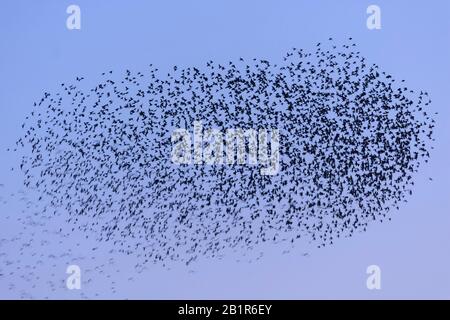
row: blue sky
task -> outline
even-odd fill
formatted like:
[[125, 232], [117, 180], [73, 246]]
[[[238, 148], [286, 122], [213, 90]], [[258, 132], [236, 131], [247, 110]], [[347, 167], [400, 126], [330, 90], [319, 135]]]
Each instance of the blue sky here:
[[[174, 66], [200, 66], [210, 59], [218, 62], [254, 57], [277, 62], [290, 47], [310, 49], [330, 36], [337, 40], [353, 37], [363, 56], [397, 78], [406, 79], [410, 88], [428, 90], [433, 102], [431, 108], [439, 113], [435, 133], [436, 142], [430, 163], [423, 167], [417, 176], [414, 194], [395, 215], [391, 222], [371, 226], [368, 231], [349, 239], [342, 239], [330, 247], [311, 251], [304, 257], [302, 247], [283, 255], [277, 247], [267, 247], [263, 258], [253, 263], [239, 262], [232, 256], [219, 260], [201, 260], [194, 267], [174, 266], [169, 270], [151, 264], [142, 273], [135, 273], [127, 257], [113, 256], [120, 272], [109, 270], [115, 280], [116, 294], [111, 291], [111, 280], [92, 271], [89, 277], [93, 279], [79, 291], [69, 291], [62, 286], [51, 292], [44, 279], [65, 279], [65, 264], [74, 262], [94, 271], [96, 265], [88, 263], [107, 264], [109, 257], [105, 248], [93, 259], [79, 260], [69, 243], [52, 247], [58, 254], [69, 252], [57, 261], [51, 276], [44, 266], [39, 284], [36, 288], [22, 287], [18, 278], [16, 289], [10, 290], [7, 284], [15, 281], [15, 275], [7, 279], [0, 275], [0, 298], [17, 297], [22, 291], [31, 292], [33, 297], [77, 298], [84, 297], [121, 298], [421, 298], [450, 298], [450, 196], [449, 192], [450, 132], [448, 97], [450, 78], [450, 2], [445, 0], [427, 1], [359, 1], [355, 0], [333, 1], [236, 1], [177, 0], [167, 1], [1, 1], [0, 8], [0, 141], [0, 182], [5, 185], [2, 194], [14, 193], [21, 188], [21, 178], [8, 169], [18, 160], [5, 151], [21, 133], [20, 125], [30, 111], [34, 101], [40, 99], [44, 91], [56, 90], [61, 82], [71, 81], [77, 76], [83, 76], [94, 83], [103, 71], [145, 70], [150, 63], [163, 70]], [[373, 291], [366, 288], [366, 267], [372, 264], [380, 265], [382, 272], [382, 289]], [[381, 8], [382, 30], [368, 30], [366, 26], [366, 7], [375, 3]], [[67, 30], [66, 25], [66, 7], [75, 3], [81, 7], [81, 30]], [[0, 224], [0, 238], [12, 237], [22, 231], [22, 224], [9, 221]], [[18, 253], [12, 242], [0, 247], [0, 252], [13, 261]], [[14, 219], [22, 214], [18, 206], [9, 203], [0, 214], [9, 215]], [[20, 257], [24, 264], [32, 264], [34, 260]], [[133, 282], [126, 280], [132, 276]]]

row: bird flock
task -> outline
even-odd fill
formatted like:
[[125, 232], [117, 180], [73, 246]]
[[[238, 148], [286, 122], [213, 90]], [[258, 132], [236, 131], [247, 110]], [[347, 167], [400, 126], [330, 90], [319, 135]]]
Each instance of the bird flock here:
[[[265, 243], [306, 241], [320, 247], [365, 230], [371, 222], [389, 220], [393, 211], [412, 194], [415, 174], [430, 156], [434, 120], [429, 111], [430, 100], [427, 92], [408, 89], [404, 80], [399, 81], [362, 56], [351, 39], [340, 45], [331, 38], [308, 51], [294, 47], [276, 62], [258, 59], [246, 60], [241, 58], [225, 63], [208, 62], [202, 67], [175, 67], [167, 74], [150, 65], [147, 71], [135, 72], [127, 70], [122, 76], [108, 70], [94, 86], [81, 76], [72, 83], [62, 83], [57, 92], [45, 92], [23, 124], [23, 134], [17, 141], [15, 151], [21, 154], [20, 170], [24, 173], [24, 186], [38, 192], [40, 201], [47, 203], [44, 211], [64, 218], [65, 226], [102, 242], [109, 242], [121, 252], [138, 255], [148, 262], [182, 261], [188, 264], [200, 257], [214, 257], [229, 249], [251, 249]], [[279, 130], [279, 172], [275, 175], [260, 175], [261, 165], [240, 165], [176, 164], [171, 161], [173, 131], [179, 128], [191, 129], [194, 121], [201, 121], [204, 127], [225, 131], [230, 128]]]

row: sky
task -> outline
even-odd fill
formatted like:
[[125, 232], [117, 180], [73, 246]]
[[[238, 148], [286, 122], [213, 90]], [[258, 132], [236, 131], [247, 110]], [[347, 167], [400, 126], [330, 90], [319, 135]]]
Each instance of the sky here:
[[[434, 149], [429, 163], [423, 166], [415, 179], [414, 193], [388, 223], [374, 224], [365, 232], [348, 239], [341, 239], [331, 246], [306, 251], [300, 247], [284, 254], [277, 245], [263, 248], [264, 256], [256, 261], [246, 262], [245, 258], [229, 255], [220, 260], [204, 259], [191, 266], [175, 265], [168, 269], [158, 265], [148, 265], [137, 274], [130, 258], [116, 253], [112, 258], [105, 243], [92, 257], [85, 253], [93, 243], [86, 241], [84, 247], [71, 247], [83, 235], [74, 233], [72, 239], [51, 243], [47, 250], [54, 251], [58, 259], [37, 261], [34, 256], [19, 255], [16, 245], [22, 239], [28, 239], [32, 228], [23, 229], [21, 206], [13, 201], [0, 207], [0, 239], [19, 237], [18, 241], [3, 241], [0, 245], [0, 270], [8, 270], [7, 261], [19, 266], [25, 274], [29, 268], [40, 279], [24, 282], [20, 272], [10, 273], [0, 271], [0, 298], [42, 298], [71, 299], [88, 298], [187, 299], [345, 299], [349, 298], [364, 299], [450, 299], [450, 178], [448, 166], [450, 162], [450, 126], [447, 94], [450, 88], [450, 2], [445, 0], [427, 1], [368, 1], [352, 0], [334, 1], [202, 0], [142, 1], [81, 1], [5, 1], [0, 5], [0, 182], [3, 186], [2, 195], [15, 194], [23, 188], [20, 176], [9, 169], [19, 160], [6, 151], [21, 133], [21, 124], [43, 92], [57, 90], [60, 83], [82, 76], [94, 82], [105, 71], [144, 70], [150, 63], [162, 70], [168, 70], [173, 66], [201, 66], [210, 60], [225, 62], [243, 57], [277, 61], [292, 47], [313, 49], [317, 43], [332, 37], [339, 41], [352, 37], [365, 57], [399, 79], [406, 79], [409, 87], [428, 91], [432, 100], [432, 110], [437, 112]], [[64, 284], [67, 277], [66, 268], [68, 264], [80, 264], [82, 284], [81, 290], [69, 290]], [[67, 6], [77, 4], [81, 10], [81, 30], [69, 30], [66, 26]], [[381, 10], [381, 30], [369, 30], [366, 25], [368, 5], [377, 4]], [[381, 290], [368, 290], [366, 268], [376, 264], [381, 269]], [[43, 242], [48, 235], [37, 234], [30, 237]]]

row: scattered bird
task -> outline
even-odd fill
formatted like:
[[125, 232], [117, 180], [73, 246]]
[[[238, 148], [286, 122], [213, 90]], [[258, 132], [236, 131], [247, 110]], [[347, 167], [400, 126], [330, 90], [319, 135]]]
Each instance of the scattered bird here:
[[[417, 93], [381, 70], [377, 64], [369, 65], [353, 43], [338, 46], [331, 37], [327, 43], [318, 43], [311, 52], [294, 48], [275, 64], [269, 61], [256, 59], [220, 64], [210, 61], [203, 67], [175, 67], [165, 76], [159, 76], [158, 70], [151, 65], [149, 70], [137, 73], [127, 70], [123, 76], [112, 77], [112, 71], [102, 73], [102, 81], [90, 88], [83, 87], [82, 77], [76, 77], [77, 85], [62, 83], [58, 92], [45, 93], [23, 125], [23, 134], [17, 141], [18, 152], [24, 152], [19, 168], [25, 175], [24, 185], [40, 193], [40, 201], [48, 203], [44, 212], [64, 212], [66, 223], [74, 233], [78, 230], [100, 242], [110, 242], [120, 253], [142, 257], [142, 265], [152, 262], [182, 261], [189, 265], [200, 256], [217, 257], [226, 249], [250, 248], [263, 243], [293, 242], [303, 238], [321, 247], [332, 244], [339, 238], [351, 236], [358, 231], [365, 231], [370, 222], [384, 220], [412, 193], [413, 177], [430, 153], [434, 121], [425, 110], [431, 102], [426, 92]], [[175, 128], [191, 129], [194, 121], [202, 121], [204, 127], [225, 131], [230, 128], [277, 128], [280, 133], [280, 172], [273, 176], [260, 175], [260, 165], [174, 165], [171, 160], [172, 145], [171, 134]]]

